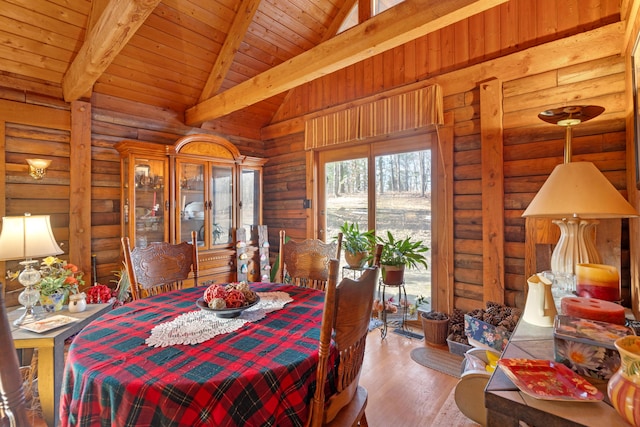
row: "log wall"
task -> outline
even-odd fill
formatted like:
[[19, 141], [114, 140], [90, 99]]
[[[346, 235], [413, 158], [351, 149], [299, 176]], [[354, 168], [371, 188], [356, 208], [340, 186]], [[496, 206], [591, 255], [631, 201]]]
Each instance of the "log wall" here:
[[[601, 116], [574, 129], [573, 160], [593, 161], [626, 197], [625, 58], [619, 55], [620, 45], [606, 43], [620, 38], [623, 31], [622, 25], [614, 24], [595, 30], [431, 78], [423, 81], [441, 84], [444, 95], [444, 110], [454, 116], [453, 220], [454, 226], [454, 270], [452, 283], [433, 286], [451, 286], [454, 290], [454, 306], [466, 310], [481, 307], [496, 290], [506, 304], [523, 307], [525, 297], [525, 220], [520, 216], [555, 165], [563, 161], [564, 129], [541, 121], [536, 115], [543, 110], [569, 104], [592, 104], [605, 106], [606, 112]], [[283, 182], [279, 176], [276, 187], [276, 171], [285, 170], [293, 161], [298, 169], [306, 163], [302, 151], [303, 136], [300, 123], [317, 113], [312, 112], [263, 129], [263, 134], [268, 135], [267, 152], [272, 153], [265, 178], [265, 220], [267, 224], [277, 223], [290, 234], [305, 235], [305, 220], [311, 212], [302, 208], [298, 200], [307, 190], [304, 173], [288, 175]], [[491, 190], [483, 180], [483, 169], [491, 158], [483, 158], [480, 86], [491, 78], [500, 80], [500, 106], [503, 112], [500, 118], [503, 169], [496, 172], [504, 191], [503, 207], [487, 206], [486, 192]], [[623, 220], [619, 248], [624, 287], [629, 283], [629, 259], [628, 226]], [[330, 76], [307, 86], [304, 96], [315, 100], [328, 90], [326, 85], [339, 84], [340, 77]], [[356, 81], [378, 74], [375, 70], [392, 68], [386, 56], [373, 60], [374, 68], [368, 75], [363, 67], [354, 67], [352, 79]], [[499, 237], [490, 243], [502, 246], [504, 257], [498, 261], [485, 251], [487, 240], [496, 232]], [[503, 222], [488, 231], [482, 219], [488, 215], [504, 217]], [[285, 194], [271, 195], [266, 192], [275, 188], [290, 190]], [[411, 59], [404, 55], [400, 60], [402, 65]], [[293, 93], [288, 102], [303, 102], [293, 98]], [[563, 54], [570, 45], [571, 54]], [[406, 84], [407, 91], [416, 84]], [[494, 289], [487, 292], [488, 282]], [[382, 91], [376, 96], [385, 96]]]
[[280, 107], [272, 122], [279, 122], [378, 93], [403, 85], [484, 62], [563, 37], [567, 37], [597, 28], [620, 20], [620, 0], [512, 0], [449, 26], [299, 87], [289, 92], [287, 99]]
[[[120, 186], [120, 158], [113, 145], [123, 139], [143, 140], [163, 144], [171, 144], [184, 135], [195, 133], [215, 133], [209, 130], [183, 126], [178, 114], [162, 109], [111, 97], [94, 95], [91, 101], [91, 115], [85, 124], [91, 127], [90, 191], [85, 191], [84, 187], [73, 188], [70, 177], [72, 168], [79, 168], [70, 154], [72, 150], [71, 126], [68, 106], [52, 98], [40, 96], [32, 97], [7, 88], [0, 92], [0, 103], [6, 100], [8, 110], [22, 110], [29, 119], [26, 124], [15, 121], [6, 123], [3, 140], [5, 160], [0, 164], [5, 178], [3, 205], [3, 215], [21, 215], [25, 212], [36, 214], [50, 214], [56, 240], [61, 242], [65, 254], [60, 257], [78, 264], [85, 273], [86, 285], [92, 284], [90, 254], [83, 253], [84, 262], [68, 257], [73, 247], [79, 243], [69, 239], [72, 210], [70, 204], [70, 194], [85, 193], [90, 200], [90, 253], [97, 256], [97, 282], [114, 285], [115, 272], [120, 271], [122, 258], [120, 246], [121, 225]], [[25, 158], [42, 157], [53, 160], [46, 177], [41, 181], [34, 181], [29, 175]], [[242, 154], [264, 157], [263, 142], [225, 135], [239, 148]], [[15, 305], [22, 286], [16, 281], [7, 281], [7, 305]], [[7, 262], [5, 268], [18, 269], [17, 262]], [[36, 126], [32, 122], [39, 119], [40, 125]], [[75, 123], [74, 126], [82, 127], [83, 123]]]

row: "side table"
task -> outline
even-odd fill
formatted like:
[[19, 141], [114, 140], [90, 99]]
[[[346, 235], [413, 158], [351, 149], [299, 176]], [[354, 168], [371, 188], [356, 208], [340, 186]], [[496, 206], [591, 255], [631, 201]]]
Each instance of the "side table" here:
[[[406, 320], [408, 305], [408, 301], [404, 281], [400, 284], [385, 284], [380, 277], [379, 282], [378, 293], [381, 297], [381, 301], [384, 307], [386, 299], [385, 292], [387, 287], [392, 288], [398, 288], [398, 302], [399, 306], [398, 309], [402, 311], [402, 322], [401, 326], [404, 330], [406, 326]], [[381, 339], [383, 340], [386, 338], [388, 325], [387, 322], [387, 311], [383, 309], [381, 321], [384, 323], [381, 330]]]
[[[605, 400], [598, 402], [574, 402], [543, 400], [534, 398], [520, 391], [499, 367], [494, 372], [485, 389], [485, 406], [487, 410], [487, 426], [506, 427], [518, 427], [521, 420], [529, 425], [545, 426], [620, 426], [624, 424], [622, 418], [608, 402], [606, 394], [607, 381], [588, 380], [605, 394]], [[520, 320], [501, 356], [503, 358], [518, 358], [554, 360], [553, 344], [553, 328], [539, 327]]]
[[25, 308], [9, 309], [8, 315], [13, 339], [16, 349], [34, 348], [38, 350], [38, 391], [44, 417], [49, 427], [55, 427], [59, 419], [59, 407], [64, 365], [64, 343], [66, 339], [76, 334], [92, 321], [111, 309], [111, 304], [88, 304], [85, 312], [75, 313], [70, 313], [65, 309], [51, 314], [59, 314], [79, 319], [71, 324], [47, 332], [37, 333], [22, 329], [13, 325], [13, 321], [19, 317]]

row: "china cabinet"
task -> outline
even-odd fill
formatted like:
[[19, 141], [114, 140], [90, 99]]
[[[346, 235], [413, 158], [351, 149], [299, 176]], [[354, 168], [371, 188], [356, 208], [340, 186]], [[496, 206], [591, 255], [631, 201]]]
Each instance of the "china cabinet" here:
[[[262, 220], [262, 167], [266, 160], [242, 155], [235, 145], [223, 138], [211, 135], [189, 135], [178, 140], [173, 146], [137, 141], [123, 141], [115, 145], [121, 155], [122, 177], [122, 233], [139, 247], [155, 241], [167, 241], [175, 243], [191, 240], [191, 231], [196, 231], [199, 250], [199, 283], [221, 283], [237, 280], [236, 269], [239, 254], [236, 245], [236, 233], [239, 228], [245, 228], [247, 235], [245, 243], [249, 249], [258, 245], [258, 226]], [[258, 251], [247, 251], [250, 255], [259, 256]]]
[[169, 241], [169, 188], [167, 180], [169, 169], [168, 147], [158, 144], [135, 141], [124, 141], [116, 145], [116, 149], [120, 152], [121, 160], [122, 192], [121, 190], [122, 235], [129, 237], [131, 242], [138, 246], [144, 246], [152, 242]]

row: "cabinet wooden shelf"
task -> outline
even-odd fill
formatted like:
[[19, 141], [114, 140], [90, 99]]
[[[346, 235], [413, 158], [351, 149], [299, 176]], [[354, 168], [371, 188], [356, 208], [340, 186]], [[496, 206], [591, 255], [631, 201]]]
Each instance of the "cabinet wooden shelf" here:
[[122, 180], [122, 236], [129, 236], [131, 243], [141, 247], [155, 241], [166, 241], [174, 243], [190, 240], [191, 231], [196, 231], [199, 250], [199, 283], [224, 283], [236, 280], [236, 263], [235, 232], [240, 227], [247, 229], [251, 239], [254, 235], [257, 243], [257, 227], [262, 221], [262, 167], [267, 160], [242, 155], [232, 143], [223, 138], [211, 135], [191, 135], [180, 139], [173, 146], [137, 141], [122, 141], [115, 145], [121, 156]]

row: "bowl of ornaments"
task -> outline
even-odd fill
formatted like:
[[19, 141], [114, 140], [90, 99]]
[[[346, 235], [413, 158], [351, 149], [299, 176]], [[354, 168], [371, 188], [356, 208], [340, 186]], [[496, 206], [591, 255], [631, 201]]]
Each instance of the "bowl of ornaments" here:
[[217, 284], [213, 284], [207, 287], [204, 292], [202, 298], [197, 299], [196, 304], [200, 309], [212, 312], [219, 318], [234, 318], [240, 315], [241, 312], [256, 305], [260, 299], [258, 295], [250, 288], [247, 282], [233, 282], [226, 285]]

